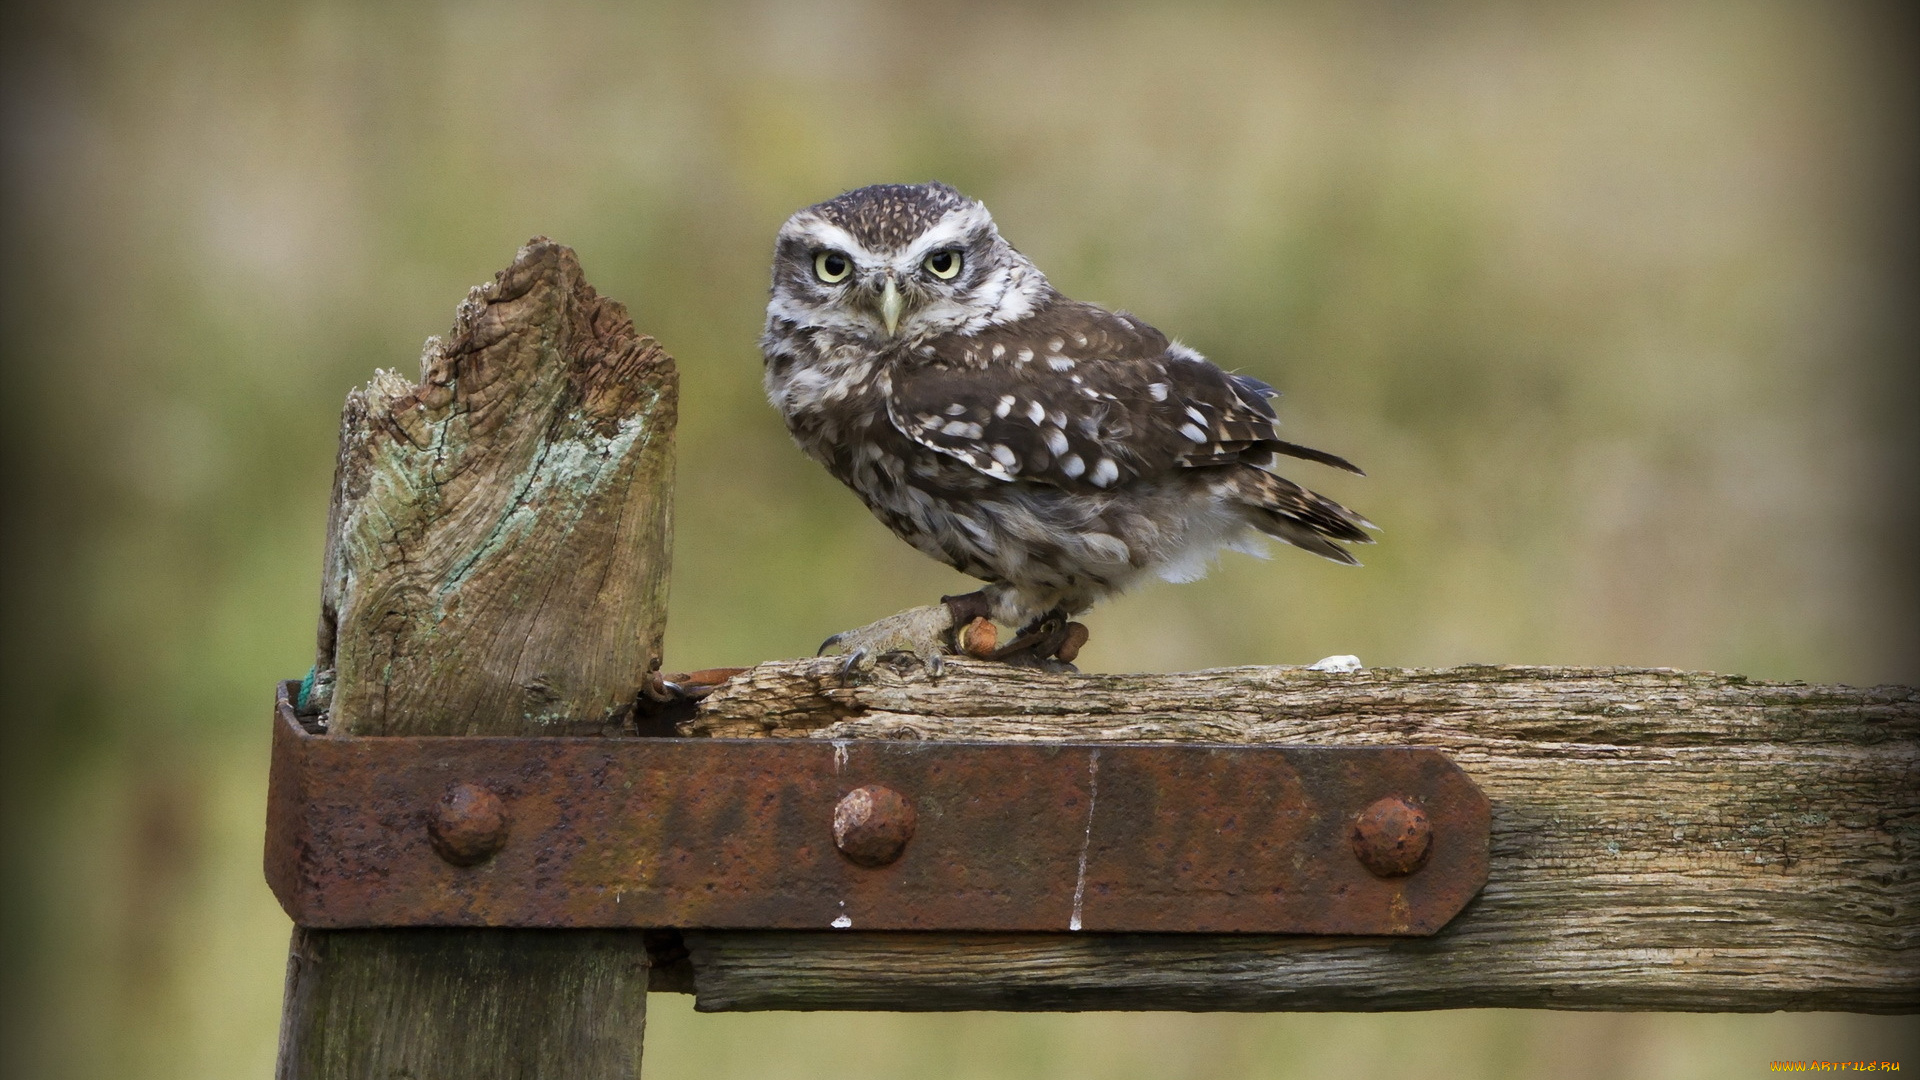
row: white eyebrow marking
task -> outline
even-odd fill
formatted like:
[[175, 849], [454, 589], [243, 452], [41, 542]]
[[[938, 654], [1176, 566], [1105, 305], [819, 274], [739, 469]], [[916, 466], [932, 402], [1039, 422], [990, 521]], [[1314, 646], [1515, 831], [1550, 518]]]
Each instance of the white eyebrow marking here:
[[858, 264], [870, 266], [880, 261], [876, 253], [865, 247], [846, 230], [816, 216], [801, 218], [797, 216], [785, 227], [795, 236], [804, 240], [812, 241], [812, 246], [838, 250], [852, 258]]
[[949, 246], [991, 222], [983, 204], [973, 203], [949, 211], [941, 220], [919, 236], [909, 248], [902, 252], [897, 261], [898, 266], [916, 265], [926, 254], [939, 248]]

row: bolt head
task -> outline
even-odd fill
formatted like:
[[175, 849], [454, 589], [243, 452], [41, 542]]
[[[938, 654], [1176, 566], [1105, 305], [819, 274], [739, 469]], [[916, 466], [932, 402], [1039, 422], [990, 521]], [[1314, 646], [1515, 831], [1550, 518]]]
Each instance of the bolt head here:
[[484, 861], [499, 851], [507, 840], [509, 825], [502, 799], [486, 788], [475, 784], [461, 783], [449, 788], [428, 815], [427, 826], [430, 840], [435, 851], [447, 862], [457, 866], [471, 866]]
[[1414, 873], [1425, 864], [1431, 853], [1433, 842], [1431, 825], [1423, 811], [1409, 801], [1396, 797], [1385, 797], [1371, 804], [1357, 818], [1352, 831], [1352, 845], [1359, 860], [1371, 873], [1384, 878], [1402, 877]]
[[912, 837], [917, 825], [917, 815], [911, 803], [899, 793], [881, 785], [866, 785], [849, 792], [839, 800], [834, 810], [832, 828], [835, 845], [848, 860], [867, 867], [885, 866], [897, 860]]

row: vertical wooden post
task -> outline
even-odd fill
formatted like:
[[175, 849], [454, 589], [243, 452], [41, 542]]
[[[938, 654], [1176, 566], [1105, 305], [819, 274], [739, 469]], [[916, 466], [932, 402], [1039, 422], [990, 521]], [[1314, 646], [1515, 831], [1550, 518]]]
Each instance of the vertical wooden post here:
[[[660, 654], [667, 589], [677, 376], [671, 358], [633, 326], [623, 307], [587, 286], [572, 250], [537, 237], [491, 282], [468, 295], [447, 338], [429, 340], [418, 385], [385, 371], [347, 397], [329, 523], [318, 656], [301, 710], [326, 717], [330, 735], [616, 735], [630, 729], [636, 697]], [[285, 1080], [344, 1080], [371, 1077], [625, 1078], [639, 1075], [649, 965], [640, 932], [505, 930], [296, 930], [290, 954], [278, 1076]]]

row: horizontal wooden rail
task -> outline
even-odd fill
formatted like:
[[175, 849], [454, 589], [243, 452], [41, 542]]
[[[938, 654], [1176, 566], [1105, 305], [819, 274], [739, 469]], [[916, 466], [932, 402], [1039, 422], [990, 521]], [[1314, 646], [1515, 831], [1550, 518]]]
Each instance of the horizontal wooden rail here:
[[843, 931], [686, 933], [699, 1009], [1368, 1010], [1485, 1007], [1763, 1011], [1786, 1009], [1904, 1013], [1920, 1007], [1920, 691], [1763, 683], [1730, 676], [1662, 670], [1491, 667], [1325, 673], [1293, 668], [1240, 668], [1167, 675], [1060, 675], [959, 661], [937, 680], [882, 670], [864, 685], [841, 686], [834, 660], [767, 663], [738, 676], [706, 701], [685, 732], [728, 737], [1019, 739], [1429, 745], [1444, 748], [1485, 790], [1494, 808], [1490, 881], [1481, 896], [1436, 937], [1414, 940], [1237, 936], [904, 934]]

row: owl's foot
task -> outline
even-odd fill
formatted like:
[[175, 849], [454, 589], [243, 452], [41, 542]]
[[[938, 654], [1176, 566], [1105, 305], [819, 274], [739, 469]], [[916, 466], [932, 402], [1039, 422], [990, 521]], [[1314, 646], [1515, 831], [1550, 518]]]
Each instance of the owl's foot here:
[[1032, 622], [1004, 646], [998, 645], [993, 624], [988, 618], [989, 601], [983, 592], [944, 597], [940, 604], [918, 607], [830, 637], [822, 644], [816, 655], [838, 652], [842, 655], [841, 674], [844, 680], [867, 674], [884, 658], [917, 659], [934, 678], [944, 673], [944, 657], [956, 653], [983, 659], [1059, 672], [1076, 672], [1072, 663], [1089, 637], [1085, 625], [1068, 620], [1063, 610], [1051, 611]]
[[940, 676], [944, 667], [944, 656], [954, 651], [952, 643], [955, 615], [946, 603], [913, 608], [861, 627], [834, 635], [821, 644], [817, 656], [838, 650], [844, 657], [841, 666], [842, 677], [849, 678], [870, 672], [882, 657], [909, 656], [918, 660], [932, 676]]

